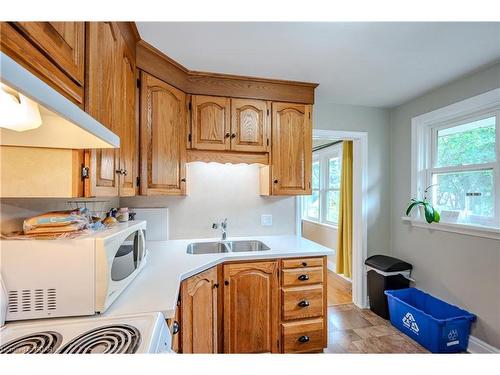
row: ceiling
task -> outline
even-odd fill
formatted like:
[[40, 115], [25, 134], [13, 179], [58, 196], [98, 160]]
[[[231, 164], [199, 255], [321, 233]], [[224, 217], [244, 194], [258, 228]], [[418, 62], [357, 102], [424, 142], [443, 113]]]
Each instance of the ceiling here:
[[500, 59], [500, 23], [375, 23], [371, 22], [365, 23], [278, 23], [138, 22], [137, 25], [142, 38], [189, 69], [194, 70], [320, 83], [316, 91], [316, 102], [324, 102], [382, 107], [396, 106], [454, 79]]

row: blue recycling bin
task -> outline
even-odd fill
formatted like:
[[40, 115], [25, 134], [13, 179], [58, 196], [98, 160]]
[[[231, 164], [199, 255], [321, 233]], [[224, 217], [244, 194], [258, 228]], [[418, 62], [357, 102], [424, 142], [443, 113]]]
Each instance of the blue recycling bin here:
[[419, 343], [433, 353], [453, 353], [467, 351], [471, 323], [476, 320], [477, 316], [415, 288], [398, 289], [385, 291], [388, 300], [390, 320], [393, 326]]

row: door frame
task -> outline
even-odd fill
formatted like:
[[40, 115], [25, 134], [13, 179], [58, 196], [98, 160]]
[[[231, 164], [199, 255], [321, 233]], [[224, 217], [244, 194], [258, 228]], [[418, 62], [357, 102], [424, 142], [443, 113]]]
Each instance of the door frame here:
[[[324, 130], [313, 129], [313, 139], [318, 138], [332, 140], [353, 140], [353, 215], [352, 282], [352, 298], [355, 305], [361, 308], [368, 308], [367, 285], [366, 275], [364, 263], [367, 257], [367, 218], [368, 208], [367, 204], [368, 168], [368, 132], [358, 131]], [[296, 232], [298, 236], [302, 236], [301, 229], [301, 219], [302, 205], [300, 195], [296, 200]]]

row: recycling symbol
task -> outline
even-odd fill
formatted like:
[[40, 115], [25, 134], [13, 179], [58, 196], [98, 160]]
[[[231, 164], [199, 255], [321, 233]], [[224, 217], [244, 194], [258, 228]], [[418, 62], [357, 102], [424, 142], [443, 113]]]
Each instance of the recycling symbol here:
[[415, 333], [418, 334], [419, 330], [419, 328], [413, 315], [409, 312], [408, 311], [404, 317], [403, 317], [402, 321], [404, 325], [405, 326], [410, 329]]
[[454, 329], [450, 331], [448, 335], [448, 339], [452, 341], [457, 339], [458, 337], [458, 333], [457, 329]]

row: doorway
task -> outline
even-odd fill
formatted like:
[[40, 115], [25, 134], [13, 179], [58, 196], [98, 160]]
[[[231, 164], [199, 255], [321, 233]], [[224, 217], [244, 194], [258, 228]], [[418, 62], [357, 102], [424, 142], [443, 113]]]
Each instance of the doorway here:
[[[352, 226], [353, 230], [352, 237], [352, 277], [351, 296], [349, 296], [349, 282], [342, 279], [341, 275], [334, 274], [335, 268], [334, 262], [329, 259], [328, 265], [329, 271], [328, 286], [331, 291], [329, 298], [329, 303], [339, 303], [350, 299], [358, 308], [367, 308], [367, 298], [366, 275], [364, 271], [364, 261], [367, 255], [367, 201], [367, 140], [368, 136], [366, 132], [357, 132], [330, 130], [314, 130], [313, 132], [313, 141], [324, 144], [348, 140], [353, 141], [353, 199]], [[302, 216], [307, 203], [299, 196], [296, 204], [297, 232], [299, 236], [303, 236]], [[314, 209], [310, 213], [315, 214]]]

